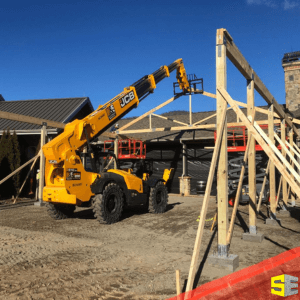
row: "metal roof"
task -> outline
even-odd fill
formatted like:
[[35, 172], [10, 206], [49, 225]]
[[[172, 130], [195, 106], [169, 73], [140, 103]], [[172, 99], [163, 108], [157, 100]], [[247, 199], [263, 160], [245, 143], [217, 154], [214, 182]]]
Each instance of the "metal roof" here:
[[[94, 110], [89, 98], [87, 97], [82, 97], [78, 98], [69, 98], [51, 99], [29, 100], [5, 101], [0, 101], [0, 111], [3, 111], [18, 114], [54, 121], [66, 123], [72, 120], [80, 110], [84, 107], [88, 106], [88, 111], [91, 112]], [[41, 125], [32, 124], [21, 122], [5, 119], [0, 118], [0, 131], [8, 129], [22, 132], [27, 131], [32, 131], [32, 133], [41, 128]]]

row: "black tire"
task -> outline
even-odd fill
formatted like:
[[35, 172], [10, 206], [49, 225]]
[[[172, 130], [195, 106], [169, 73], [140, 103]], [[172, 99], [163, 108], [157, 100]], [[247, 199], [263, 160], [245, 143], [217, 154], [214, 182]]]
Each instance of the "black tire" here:
[[73, 215], [74, 212], [76, 207], [75, 205], [65, 204], [58, 204], [48, 203], [47, 205], [47, 209], [49, 216], [56, 220], [60, 220], [65, 219]]
[[155, 186], [150, 189], [149, 201], [149, 205], [148, 209], [150, 213], [164, 213], [166, 210], [168, 202], [168, 192], [166, 187], [163, 182], [159, 181]]
[[102, 194], [98, 194], [94, 197], [93, 202], [93, 210], [95, 218], [102, 224], [110, 224], [118, 222], [122, 214], [123, 208], [123, 195], [122, 191], [119, 186], [115, 183], [109, 183], [105, 188]]

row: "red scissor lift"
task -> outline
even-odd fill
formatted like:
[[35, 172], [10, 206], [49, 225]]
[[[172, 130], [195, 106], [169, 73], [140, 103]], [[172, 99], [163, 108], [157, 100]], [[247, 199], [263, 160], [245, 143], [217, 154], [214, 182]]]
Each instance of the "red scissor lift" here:
[[[120, 159], [130, 159], [128, 160], [135, 159], [145, 159], [146, 157], [146, 144], [144, 144], [141, 140], [121, 139], [119, 140], [118, 141], [118, 153], [117, 158]], [[114, 141], [112, 140], [106, 140], [104, 143], [104, 151], [111, 150], [113, 149]]]

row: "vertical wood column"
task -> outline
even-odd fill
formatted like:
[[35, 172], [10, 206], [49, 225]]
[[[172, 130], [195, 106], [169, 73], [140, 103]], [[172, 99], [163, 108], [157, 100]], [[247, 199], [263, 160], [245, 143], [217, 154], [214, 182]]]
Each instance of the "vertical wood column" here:
[[[287, 183], [283, 176], [282, 177], [282, 189], [283, 201], [284, 205], [287, 205], [288, 197]], [[286, 138], [286, 123], [284, 119], [282, 119], [281, 122], [281, 139], [284, 144], [285, 144]], [[282, 146], [282, 154], [285, 159], [286, 157], [286, 153]]]
[[[249, 230], [250, 234], [256, 234], [256, 159], [255, 140], [256, 139], [252, 138], [249, 145], [248, 162], [248, 173], [249, 195]], [[253, 116], [254, 110], [255, 109], [254, 104], [254, 85], [253, 74], [252, 79], [247, 81], [247, 115]], [[248, 130], [248, 141], [250, 136], [250, 132]]]
[[[43, 151], [41, 151], [40, 158], [40, 174], [39, 185], [38, 200], [41, 204], [43, 201], [43, 190], [44, 186], [45, 170], [45, 157]], [[41, 132], [41, 150], [44, 145], [46, 141], [46, 137], [47, 131], [46, 129], [47, 123], [43, 123], [42, 125]]]
[[[271, 218], [275, 219], [276, 217], [276, 189], [275, 172], [275, 168], [274, 164], [270, 161], [269, 177], [270, 191], [270, 202], [271, 214]], [[273, 144], [274, 142], [275, 144], [274, 133], [274, 108], [272, 103], [269, 107], [268, 114], [268, 128], [269, 138]]]
[[[114, 142], [114, 153], [116, 157], [117, 160], [118, 158], [118, 139], [115, 139]], [[117, 162], [118, 161], [114, 160], [114, 169], [117, 169]]]
[[[293, 147], [294, 147], [293, 137], [294, 133], [293, 135], [293, 129], [290, 129], [289, 134], [289, 142], [292, 148]], [[295, 204], [295, 193], [291, 188], [291, 205], [294, 206]], [[294, 153], [292, 152], [291, 151], [291, 155], [294, 156]], [[294, 167], [294, 163], [292, 163], [292, 167]]]
[[189, 117], [190, 125], [192, 125], [192, 96], [190, 93], [189, 98]]
[[[218, 167], [217, 174], [217, 188], [218, 210], [218, 254], [221, 256], [228, 256], [227, 232], [229, 227], [228, 212], [228, 165], [227, 142], [227, 116], [225, 119], [225, 125], [222, 132], [217, 132], [217, 135], [223, 135], [220, 150]], [[223, 29], [217, 30], [216, 47], [216, 86], [217, 88], [221, 87], [225, 89], [227, 88], [227, 78], [226, 55], [226, 47], [224, 44], [225, 38]], [[223, 112], [227, 107], [227, 103], [220, 94], [216, 90], [217, 100], [217, 129], [219, 126]]]
[[185, 176], [187, 175], [187, 146], [184, 142], [182, 145], [183, 145], [183, 153], [182, 157], [183, 167], [183, 171], [182, 175]]

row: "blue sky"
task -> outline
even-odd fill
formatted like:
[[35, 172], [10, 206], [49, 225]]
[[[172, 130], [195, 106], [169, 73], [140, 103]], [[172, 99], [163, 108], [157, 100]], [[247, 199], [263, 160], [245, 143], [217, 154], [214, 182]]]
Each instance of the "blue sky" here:
[[[105, 103], [144, 75], [151, 73], [163, 65], [167, 65], [179, 58], [183, 58], [187, 73], [193, 73], [203, 78], [205, 91], [215, 93], [215, 37], [217, 28], [226, 28], [245, 57], [279, 103], [285, 103], [284, 76], [281, 60], [285, 52], [300, 51], [300, 0], [278, 0], [188, 1], [167, 0], [137, 1], [133, 0], [71, 1], [58, 0], [36, 1], [9, 1], [0, 1], [0, 58], [1, 62], [0, 85], [0, 92], [6, 100], [17, 100], [74, 97], [89, 96], [94, 108]], [[173, 96], [172, 82], [176, 80], [174, 71], [171, 76], [160, 83], [154, 93], [147, 98], [127, 116], [138, 116]], [[232, 97], [245, 102], [246, 92], [246, 81], [228, 60], [228, 90]], [[202, 96], [193, 96], [193, 111], [215, 110], [215, 100]], [[182, 97], [158, 112], [188, 109], [188, 97]], [[256, 105], [265, 105], [264, 101], [257, 95]]]

